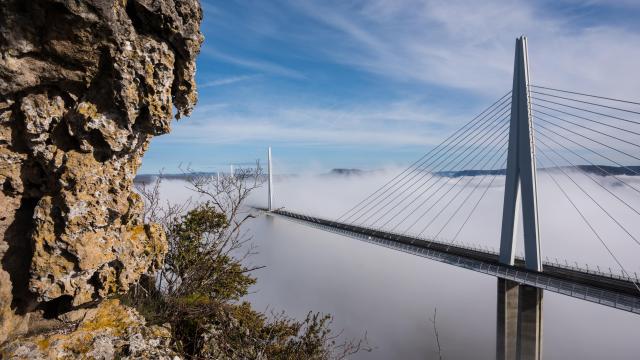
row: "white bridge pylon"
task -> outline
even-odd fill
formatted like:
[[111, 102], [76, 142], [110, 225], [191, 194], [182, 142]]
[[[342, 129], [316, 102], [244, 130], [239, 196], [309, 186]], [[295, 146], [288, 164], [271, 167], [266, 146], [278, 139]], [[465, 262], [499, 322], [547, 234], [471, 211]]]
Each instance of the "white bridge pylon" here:
[[522, 36], [516, 40], [511, 111], [504, 200], [499, 261], [504, 264], [513, 265], [514, 261], [519, 210], [521, 205], [523, 221], [525, 265], [528, 270], [542, 271], [542, 265], [540, 253], [540, 247], [538, 217], [535, 146], [530, 103], [527, 41], [526, 37]]
[[268, 211], [272, 211], [273, 209], [273, 178], [272, 159], [271, 146], [269, 146], [268, 149]]

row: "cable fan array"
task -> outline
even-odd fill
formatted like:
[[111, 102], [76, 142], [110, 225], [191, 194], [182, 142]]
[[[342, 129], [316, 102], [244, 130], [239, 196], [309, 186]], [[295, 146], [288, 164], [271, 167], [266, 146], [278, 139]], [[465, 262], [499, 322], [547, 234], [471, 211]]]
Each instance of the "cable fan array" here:
[[[538, 172], [549, 178], [589, 230], [619, 267], [624, 277], [634, 278], [638, 276], [627, 269], [610, 244], [611, 232], [606, 232], [605, 226], [618, 229], [619, 233], [640, 247], [640, 241], [638, 231], [640, 188], [629, 175], [640, 175], [640, 166], [628, 165], [640, 161], [640, 157], [636, 155], [640, 146], [640, 121], [635, 119], [640, 113], [640, 103], [542, 86], [531, 85], [530, 93], [538, 166], [544, 170]], [[628, 189], [634, 196], [622, 196], [616, 188]], [[605, 179], [613, 179], [615, 188], [605, 183]], [[600, 191], [589, 191], [588, 184]]]
[[[638, 164], [640, 143], [640, 121], [633, 118], [640, 114], [640, 103], [535, 85], [530, 85], [530, 100], [535, 140], [538, 177], [548, 177], [562, 195], [552, 201], [566, 201], [619, 268], [623, 278], [632, 279], [637, 284], [637, 275], [627, 269], [610, 244], [609, 234], [600, 228], [604, 220], [608, 221], [636, 245], [640, 246], [640, 237], [637, 226], [640, 214], [640, 185], [628, 176], [640, 175], [640, 166], [628, 164]], [[495, 187], [500, 195], [491, 197], [500, 201], [491, 210], [498, 212], [502, 204], [502, 188], [506, 162], [511, 104], [511, 92], [504, 95], [434, 148], [338, 218], [338, 222], [455, 244], [472, 219], [489, 191]], [[635, 195], [631, 199], [613, 188], [607, 181], [628, 189]], [[593, 184], [599, 191], [589, 191], [585, 183]], [[565, 266], [557, 261], [553, 263], [547, 260], [548, 265]], [[602, 213], [594, 220], [594, 211]], [[622, 209], [629, 214], [620, 217]]]
[[495, 181], [497, 176], [503, 174], [506, 161], [511, 103], [511, 92], [508, 92], [430, 151], [388, 182], [338, 218], [338, 221], [355, 225], [378, 228], [386, 231], [436, 239], [445, 235], [450, 243], [455, 242]]

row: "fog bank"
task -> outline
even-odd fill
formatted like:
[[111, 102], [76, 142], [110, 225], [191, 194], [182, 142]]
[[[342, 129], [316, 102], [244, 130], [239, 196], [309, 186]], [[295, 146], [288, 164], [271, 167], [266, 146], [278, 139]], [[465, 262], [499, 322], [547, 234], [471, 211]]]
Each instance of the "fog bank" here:
[[[538, 173], [538, 195], [541, 248], [542, 256], [550, 261], [558, 261], [581, 266], [599, 267], [604, 271], [620, 272], [620, 268], [550, 177], [549, 172], [543, 170]], [[336, 219], [394, 177], [403, 170], [394, 168], [360, 175], [339, 176], [306, 174], [294, 177], [275, 178], [274, 189], [274, 206], [331, 219]], [[402, 233], [416, 233], [430, 223], [429, 230], [421, 235], [428, 236], [440, 231], [439, 240], [450, 241], [458, 231], [480, 195], [489, 184], [492, 177], [449, 178], [445, 179], [448, 184], [428, 200], [427, 199], [440, 185], [435, 185], [412, 204], [413, 209], [423, 202], [423, 206], [412, 214], [407, 210], [388, 224], [387, 230], [404, 220], [395, 230]], [[557, 170], [550, 172], [579, 208], [613, 253], [630, 273], [640, 272], [640, 246], [569, 179]], [[640, 217], [635, 212], [621, 204], [609, 191], [625, 201], [633, 208], [640, 209], [640, 195], [614, 178], [565, 170], [577, 183], [635, 237], [640, 239]], [[504, 176], [497, 176], [467, 223], [459, 233], [456, 243], [466, 244], [498, 250], [499, 243], [504, 187]], [[369, 218], [368, 225], [383, 224], [417, 195], [411, 193], [399, 197], [408, 199], [384, 216], [386, 212], [400, 202], [389, 202], [388, 206]], [[253, 194], [250, 200], [251, 205], [266, 206], [266, 185]], [[459, 213], [447, 225], [447, 221], [478, 181], [480, 185], [469, 199], [469, 204], [463, 204]], [[437, 218], [433, 218], [444, 206], [467, 182], [472, 182]], [[456, 187], [424, 216], [424, 211], [450, 186]], [[640, 189], [640, 178], [629, 176], [618, 176], [625, 182]], [[523, 256], [521, 225], [519, 226], [518, 255]], [[433, 180], [422, 187], [416, 185], [409, 189], [423, 191], [437, 181]], [[362, 223], [366, 215], [354, 223]], [[407, 232], [406, 227], [415, 223], [413, 227]], [[348, 220], [354, 221], [361, 213]], [[390, 199], [402, 193], [398, 191]]]
[[[495, 358], [496, 281], [493, 277], [315, 229], [277, 217], [262, 216], [248, 224], [259, 253], [250, 259], [251, 264], [267, 266], [253, 274], [259, 279], [248, 298], [257, 309], [283, 310], [292, 316], [303, 318], [309, 310], [335, 315], [334, 329], [343, 330], [346, 337], [359, 337], [365, 332], [376, 349], [373, 353], [361, 353], [356, 359], [422, 359], [436, 357], [435, 339], [429, 318], [438, 308], [438, 330], [446, 359]], [[568, 358], [595, 359], [608, 358], [633, 359], [640, 349], [635, 339], [640, 316], [549, 292], [544, 293], [543, 349], [545, 358]], [[306, 174], [293, 177], [276, 177], [274, 189], [276, 206], [329, 218], [339, 216], [398, 173], [398, 168], [358, 176], [333, 176]], [[605, 268], [613, 264], [611, 259], [543, 171], [539, 176], [540, 218], [543, 256], [563, 258]], [[498, 176], [468, 224], [460, 234], [459, 241], [498, 248], [504, 179]], [[585, 214], [603, 234], [610, 232], [607, 240], [628, 269], [638, 270], [637, 245], [615, 231], [589, 203], [583, 200]], [[164, 181], [161, 190], [164, 197], [171, 201], [182, 201], [193, 194], [182, 181]], [[634, 195], [611, 179], [599, 177], [599, 181], [615, 194], [637, 204]], [[599, 199], [606, 199], [606, 191], [581, 174], [571, 174]], [[612, 208], [628, 228], [638, 232], [633, 216], [614, 206], [615, 200], [605, 205]], [[251, 195], [249, 205], [266, 206], [266, 186]], [[628, 182], [638, 183], [634, 178], [624, 178]], [[568, 180], [562, 186], [570, 189]], [[446, 179], [453, 183], [459, 179]], [[572, 193], [577, 200], [578, 191]]]

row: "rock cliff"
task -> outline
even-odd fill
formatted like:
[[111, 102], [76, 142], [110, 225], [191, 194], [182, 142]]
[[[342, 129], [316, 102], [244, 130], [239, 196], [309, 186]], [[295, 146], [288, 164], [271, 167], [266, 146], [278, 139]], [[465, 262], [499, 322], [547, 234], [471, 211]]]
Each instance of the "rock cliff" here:
[[71, 311], [61, 316], [68, 324], [49, 331], [37, 333], [11, 341], [0, 349], [0, 358], [40, 360], [53, 359], [133, 359], [174, 360], [181, 358], [171, 349], [171, 333], [168, 327], [156, 325], [146, 325], [144, 318], [134, 310], [121, 304], [118, 300], [109, 299], [102, 302], [94, 308]]
[[126, 291], [144, 273], [161, 265], [167, 242], [159, 226], [142, 224], [142, 201], [132, 190], [133, 179], [151, 137], [169, 132], [171, 120], [190, 114], [197, 99], [194, 77], [196, 57], [203, 39], [199, 29], [202, 13], [197, 0], [0, 0], [0, 343], [21, 334], [33, 334], [39, 322], [94, 305], [108, 295]]

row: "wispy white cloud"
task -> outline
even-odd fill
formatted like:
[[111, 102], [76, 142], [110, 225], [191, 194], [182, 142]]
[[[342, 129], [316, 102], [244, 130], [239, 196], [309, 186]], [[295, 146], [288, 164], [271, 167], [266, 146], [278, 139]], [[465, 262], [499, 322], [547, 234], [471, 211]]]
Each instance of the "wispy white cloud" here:
[[[512, 1], [452, 1], [410, 0], [402, 1], [374, 0], [361, 3], [341, 2], [320, 3], [301, 0], [289, 3], [295, 10], [333, 30], [324, 38], [318, 38], [315, 32], [305, 41], [321, 42], [324, 55], [329, 59], [394, 79], [423, 82], [436, 85], [470, 90], [482, 95], [489, 94], [494, 95], [510, 86], [514, 38], [525, 33], [530, 39], [530, 52], [533, 80], [573, 89], [587, 89], [593, 92], [619, 95], [640, 93], [640, 83], [626, 75], [634, 72], [636, 60], [640, 57], [640, 48], [628, 45], [640, 42], [640, 34], [617, 24], [583, 26], [572, 18], [553, 11], [540, 3], [516, 0]], [[624, 1], [617, 5], [630, 5]]]
[[233, 84], [237, 83], [255, 79], [260, 77], [260, 75], [243, 75], [239, 76], [235, 76], [222, 78], [214, 80], [206, 81], [198, 83], [198, 87], [201, 88], [213, 87]]
[[248, 106], [241, 111], [232, 107], [199, 108], [188, 121], [176, 124], [170, 137], [162, 138], [167, 142], [195, 142], [217, 144], [236, 144], [267, 140], [274, 142], [282, 142], [300, 144], [330, 144], [337, 145], [346, 144], [360, 146], [423, 146], [437, 144], [450, 129], [450, 124], [461, 124], [467, 119], [463, 116], [433, 108], [417, 101], [405, 100], [376, 105], [349, 106], [344, 108], [337, 108], [295, 105], [285, 107], [273, 106], [264, 106], [255, 108]]
[[277, 64], [261, 60], [251, 59], [243, 57], [231, 55], [215, 49], [205, 44], [201, 51], [204, 55], [221, 61], [233, 64], [238, 66], [276, 75], [278, 75], [295, 79], [305, 79], [304, 74], [299, 71]]
[[[528, 36], [532, 82], [553, 87], [633, 100], [640, 96], [640, 83], [635, 75], [640, 52], [640, 30], [630, 15], [625, 19], [613, 15], [637, 11], [637, 1], [570, 0], [536, 2], [521, 0], [489, 0], [480, 2], [468, 0], [353, 0], [349, 1], [274, 0], [270, 2], [211, 2], [203, 27], [207, 38], [199, 65], [207, 74], [215, 73], [221, 63], [233, 65], [248, 75], [230, 76], [226, 71], [217, 79], [206, 79], [200, 83], [201, 101], [192, 117], [175, 125], [172, 135], [159, 142], [195, 142], [207, 144], [233, 144], [239, 147], [259, 141], [278, 141], [296, 145], [317, 144], [368, 146], [427, 146], [435, 144], [511, 88], [515, 37], [524, 34]], [[206, 107], [208, 98], [222, 103]], [[603, 17], [595, 12], [605, 8]], [[217, 87], [239, 83], [243, 86]]]

